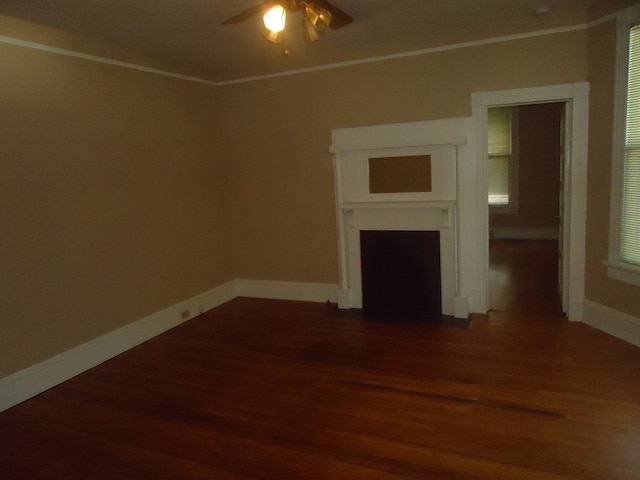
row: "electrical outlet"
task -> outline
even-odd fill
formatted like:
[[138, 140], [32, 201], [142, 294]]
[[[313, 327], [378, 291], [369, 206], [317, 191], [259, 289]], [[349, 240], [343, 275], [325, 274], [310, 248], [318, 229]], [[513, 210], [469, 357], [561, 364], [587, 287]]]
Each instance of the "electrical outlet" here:
[[182, 320], [185, 320], [189, 318], [190, 316], [190, 310], [188, 309], [181, 312], [181, 316]]

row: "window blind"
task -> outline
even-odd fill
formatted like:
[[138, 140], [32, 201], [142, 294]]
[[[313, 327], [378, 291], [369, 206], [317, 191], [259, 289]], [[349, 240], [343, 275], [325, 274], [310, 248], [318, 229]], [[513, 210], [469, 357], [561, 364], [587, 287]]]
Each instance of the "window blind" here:
[[509, 170], [510, 156], [499, 157], [490, 157], [488, 167], [488, 200], [490, 205], [509, 205]]
[[621, 228], [621, 248], [620, 257], [623, 262], [640, 265], [640, 26], [631, 28], [630, 38], [628, 84], [625, 148], [622, 211]]
[[488, 173], [488, 199], [489, 205], [498, 206], [504, 206], [509, 204], [510, 200], [510, 165], [512, 149], [511, 112], [511, 107], [488, 108], [488, 152], [489, 156]]
[[507, 156], [511, 155], [511, 110], [508, 106], [501, 108], [492, 108], [488, 109], [488, 152], [489, 156]]

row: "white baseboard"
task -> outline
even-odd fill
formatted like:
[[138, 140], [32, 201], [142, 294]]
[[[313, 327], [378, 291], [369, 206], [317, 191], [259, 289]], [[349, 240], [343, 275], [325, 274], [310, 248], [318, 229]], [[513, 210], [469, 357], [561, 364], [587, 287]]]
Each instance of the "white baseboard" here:
[[470, 312], [469, 305], [469, 298], [463, 295], [459, 295], [454, 298], [454, 318], [468, 318]]
[[584, 322], [585, 308], [585, 298], [569, 298], [568, 310], [566, 313], [569, 321], [580, 322]]
[[[27, 368], [0, 379], [0, 412], [5, 410], [120, 354], [204, 312], [212, 309], [238, 296], [319, 302], [337, 302], [338, 285], [313, 283], [246, 280], [237, 279], [226, 283], [162, 310]], [[187, 310], [189, 315], [182, 316]]]
[[537, 240], [552, 239], [559, 239], [559, 230], [556, 228], [545, 228], [523, 227], [490, 227], [490, 239], [518, 239], [522, 240], [527, 239]]
[[[236, 279], [125, 326], [4, 378], [0, 379], [0, 412], [5, 410], [77, 375], [178, 325], [201, 313], [216, 307], [238, 296], [319, 302], [337, 302], [339, 285], [329, 284]], [[574, 309], [586, 324], [636, 345], [640, 346], [640, 319], [585, 299], [579, 309]], [[474, 292], [469, 299], [472, 312], [481, 310], [485, 292]], [[182, 314], [187, 310], [190, 314], [183, 319]]]
[[[202, 313], [230, 300], [236, 296], [234, 282], [229, 282], [136, 321], [130, 324], [57, 355], [32, 366], [0, 379], [0, 412], [5, 410], [77, 375], [166, 331]], [[190, 314], [183, 319], [182, 313], [188, 310]]]
[[584, 302], [584, 315], [583, 322], [593, 327], [637, 346], [640, 346], [640, 318], [620, 312], [611, 308], [586, 299]]
[[350, 307], [350, 290], [347, 288], [343, 289], [339, 289], [338, 292], [337, 297], [338, 301], [337, 301], [339, 309], [349, 309]]
[[475, 289], [470, 292], [469, 297], [469, 309], [470, 313], [474, 313], [485, 314], [488, 309], [488, 294], [486, 290], [481, 290]]
[[240, 279], [235, 280], [237, 296], [260, 298], [290, 300], [317, 302], [326, 302], [327, 300], [333, 303], [337, 303], [338, 297], [339, 285], [335, 284], [313, 283], [274, 281]]

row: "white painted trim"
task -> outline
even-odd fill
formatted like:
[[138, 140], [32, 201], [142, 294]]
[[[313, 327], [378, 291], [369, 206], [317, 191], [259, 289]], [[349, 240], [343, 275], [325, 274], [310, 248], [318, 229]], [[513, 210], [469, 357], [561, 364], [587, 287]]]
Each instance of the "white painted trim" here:
[[621, 256], [622, 230], [622, 216], [625, 152], [626, 121], [628, 80], [630, 28], [640, 21], [640, 5], [634, 5], [618, 13], [616, 29], [616, 63], [615, 70], [613, 136], [610, 201], [608, 259], [604, 262], [607, 267], [607, 273], [610, 278], [634, 285], [640, 285], [640, 268], [622, 261]]
[[215, 86], [224, 86], [270, 79], [352, 66], [444, 52], [518, 40], [578, 31], [589, 29], [616, 18], [615, 13], [587, 23], [523, 33], [490, 38], [398, 53], [387, 55], [334, 63], [274, 73], [222, 81], [218, 81], [185, 75], [135, 64], [84, 53], [77, 51], [0, 35], [0, 43], [8, 44], [97, 62], [183, 80]]
[[[329, 284], [235, 279], [120, 328], [41, 362], [0, 379], [0, 412], [20, 403], [84, 372], [174, 327], [239, 296], [318, 302], [337, 301], [339, 285]], [[191, 315], [182, 319], [182, 313], [188, 309]]]
[[[469, 256], [462, 244], [465, 237], [458, 234], [466, 227], [457, 204], [464, 201], [466, 190], [461, 182], [463, 176], [465, 152], [469, 149], [471, 126], [470, 118], [464, 117], [338, 129], [332, 130], [332, 142], [330, 150], [334, 155], [334, 178], [339, 252], [340, 290], [337, 301], [340, 308], [362, 308], [362, 295], [360, 254], [360, 230], [436, 230], [440, 232], [442, 308], [444, 314], [467, 318], [469, 311], [469, 303], [467, 273]], [[368, 192], [367, 158], [379, 156], [401, 156], [400, 151], [409, 154], [440, 152], [433, 160], [433, 180], [437, 187], [427, 194], [385, 194], [383, 199]]]
[[210, 85], [217, 86], [218, 82], [191, 76], [166, 71], [127, 62], [120, 61], [67, 49], [47, 45], [0, 35], [0, 43], [12, 45], [67, 56], [130, 69], [158, 75], [199, 83]]
[[640, 267], [622, 262], [616, 263], [609, 261], [605, 261], [603, 262], [607, 269], [608, 276], [616, 280], [638, 286], [640, 286]]
[[563, 291], [568, 292], [563, 308], [570, 320], [578, 321], [582, 319], [582, 304], [584, 300], [586, 224], [589, 94], [589, 83], [569, 84], [491, 92], [472, 93], [472, 113], [475, 125], [476, 151], [475, 165], [477, 218], [474, 235], [475, 243], [474, 263], [475, 267], [473, 290], [476, 294], [474, 301], [477, 307], [483, 307], [476, 313], [484, 313], [488, 307], [488, 242], [489, 236], [487, 190], [487, 108], [492, 107], [536, 103], [567, 102], [567, 124], [571, 134], [567, 136], [565, 157], [567, 160], [565, 166], [565, 212], [564, 233], [565, 271]]
[[466, 126], [467, 117], [401, 123], [336, 129], [332, 131], [332, 144], [330, 148], [330, 153], [337, 154], [353, 151], [382, 150], [400, 148], [436, 146], [449, 146], [460, 147], [467, 144], [467, 137], [456, 132], [465, 131], [461, 126]]
[[[236, 279], [141, 319], [107, 334], [71, 349], [32, 366], [0, 379], [0, 412], [20, 403], [86, 371], [194, 317], [199, 313], [212, 309], [238, 296], [319, 302], [336, 302], [339, 294], [339, 285], [332, 284]], [[630, 343], [640, 346], [640, 319], [589, 301], [584, 301], [584, 318], [585, 323], [618, 337]], [[463, 304], [456, 306], [457, 310], [466, 310], [466, 298], [460, 298]], [[181, 313], [188, 309], [191, 315], [183, 320]], [[470, 297], [472, 311], [477, 301]], [[571, 308], [582, 310], [583, 302]], [[472, 292], [472, 296], [477, 296], [479, 292]]]
[[257, 81], [281, 77], [315, 72], [320, 71], [386, 61], [443, 52], [512, 41], [584, 30], [590, 28], [592, 24], [579, 24], [569, 26], [522, 33], [446, 45], [380, 56], [354, 60], [298, 69], [231, 80], [217, 82], [221, 86]]
[[[110, 359], [188, 320], [200, 313], [209, 310], [230, 300], [235, 297], [235, 283], [229, 282], [155, 313], [48, 359], [32, 366], [0, 379], [0, 412], [5, 410]], [[189, 309], [190, 315], [184, 320], [180, 314]]]
[[237, 296], [260, 298], [303, 301], [316, 302], [324, 302], [329, 301], [335, 304], [338, 300], [338, 295], [339, 285], [335, 284], [296, 282], [242, 279], [237, 279], [235, 282]]
[[615, 310], [611, 308], [589, 300], [584, 300], [584, 317], [583, 322], [593, 327], [623, 340], [636, 346], [640, 346], [640, 318]]
[[474, 289], [470, 292], [469, 299], [469, 311], [472, 313], [482, 313], [487, 311], [488, 299], [487, 300], [488, 290], [483, 290]]
[[586, 26], [589, 28], [593, 28], [602, 24], [607, 23], [605, 22], [616, 20], [618, 13], [612, 13], [610, 14], [602, 17], [591, 22]]
[[495, 239], [514, 239], [518, 240], [522, 239], [524, 240], [528, 239], [535, 240], [550, 240], [559, 238], [559, 232], [558, 228], [545, 228], [523, 227], [490, 227], [490, 238]]

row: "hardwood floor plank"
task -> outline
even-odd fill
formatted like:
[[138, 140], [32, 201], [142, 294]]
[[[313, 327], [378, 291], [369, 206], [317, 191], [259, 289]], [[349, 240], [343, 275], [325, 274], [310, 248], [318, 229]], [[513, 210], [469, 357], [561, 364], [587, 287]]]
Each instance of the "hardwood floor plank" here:
[[640, 349], [581, 324], [570, 323], [556, 315], [496, 312], [475, 316], [469, 329], [398, 323], [368, 322], [320, 304], [240, 298], [221, 306], [5, 412], [0, 413], [0, 479], [18, 479], [119, 478], [200, 479], [498, 479], [640, 479]]
[[559, 249], [558, 240], [526, 240], [490, 239], [489, 246], [489, 308], [497, 311], [549, 313], [561, 313], [562, 309], [558, 276], [559, 262]]

